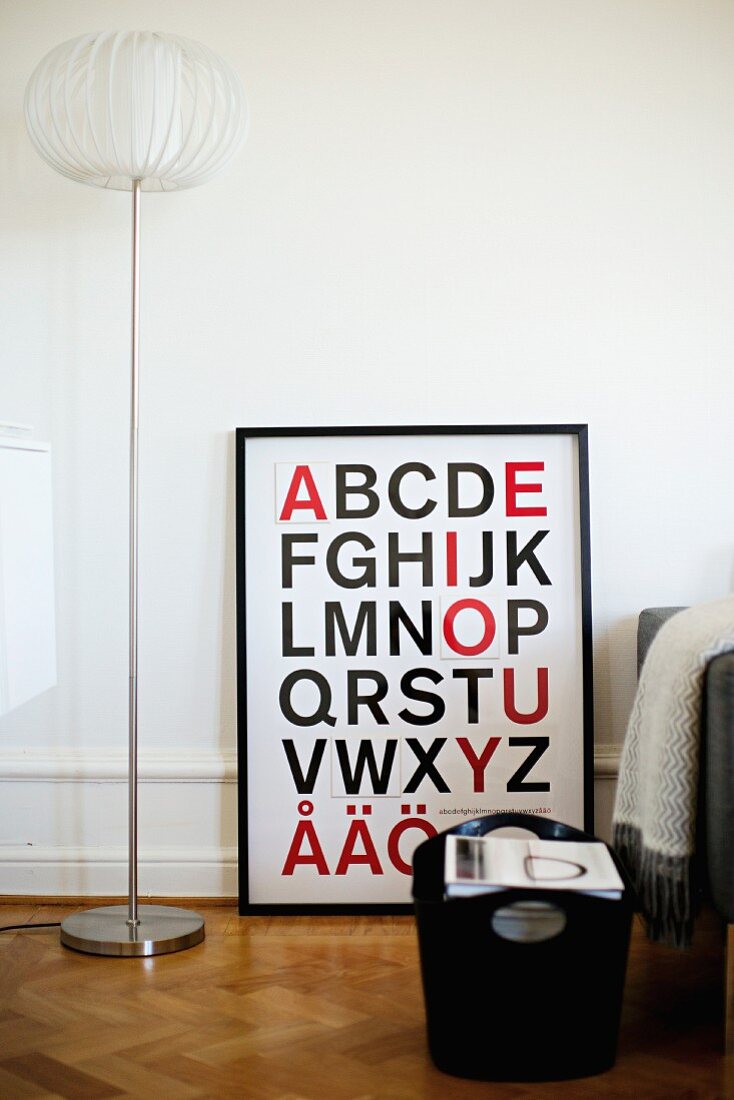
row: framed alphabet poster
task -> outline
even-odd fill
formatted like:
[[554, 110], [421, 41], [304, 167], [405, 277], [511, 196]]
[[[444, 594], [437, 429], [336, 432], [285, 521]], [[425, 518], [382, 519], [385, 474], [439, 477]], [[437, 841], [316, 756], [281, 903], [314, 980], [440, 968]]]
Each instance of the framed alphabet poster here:
[[587, 431], [584, 425], [537, 426], [279, 429], [237, 429], [238, 746], [240, 911], [244, 913], [403, 912], [410, 904], [412, 851], [421, 840], [466, 819], [512, 809], [546, 816], [592, 831], [592, 726]]

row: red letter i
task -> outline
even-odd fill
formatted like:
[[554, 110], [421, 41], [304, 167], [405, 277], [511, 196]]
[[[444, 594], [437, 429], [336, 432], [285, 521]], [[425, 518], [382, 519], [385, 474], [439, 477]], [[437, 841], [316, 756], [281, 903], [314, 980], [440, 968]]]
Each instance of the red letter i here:
[[452, 587], [457, 586], [457, 532], [449, 530], [446, 534], [446, 580], [447, 586]]

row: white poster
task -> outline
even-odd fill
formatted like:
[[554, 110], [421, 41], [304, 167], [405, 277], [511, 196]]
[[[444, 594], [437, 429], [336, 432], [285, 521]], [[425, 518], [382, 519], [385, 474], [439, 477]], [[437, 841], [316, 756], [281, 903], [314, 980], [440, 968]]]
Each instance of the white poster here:
[[588, 830], [591, 818], [591, 691], [586, 430], [584, 426], [281, 430], [238, 429], [238, 737], [240, 800], [240, 900], [242, 912], [392, 910], [410, 903], [412, 851], [423, 839], [472, 818], [512, 810], [546, 816]]

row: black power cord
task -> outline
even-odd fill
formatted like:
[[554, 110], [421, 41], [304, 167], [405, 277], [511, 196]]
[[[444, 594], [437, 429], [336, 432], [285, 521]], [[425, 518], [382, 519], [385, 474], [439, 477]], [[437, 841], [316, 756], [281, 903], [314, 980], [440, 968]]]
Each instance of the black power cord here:
[[0, 933], [11, 931], [38, 928], [60, 927], [61, 922], [51, 922], [49, 923], [25, 924], [5, 926], [0, 927]]

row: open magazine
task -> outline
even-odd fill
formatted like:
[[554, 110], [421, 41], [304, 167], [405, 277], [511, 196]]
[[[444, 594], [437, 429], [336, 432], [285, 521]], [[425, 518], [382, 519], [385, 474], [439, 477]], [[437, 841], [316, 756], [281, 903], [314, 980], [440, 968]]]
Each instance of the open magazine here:
[[571, 890], [603, 897], [620, 898], [624, 889], [624, 885], [605, 843], [531, 839], [511, 839], [505, 837], [448, 835], [445, 841], [445, 892], [447, 897], [469, 896], [509, 888]]

